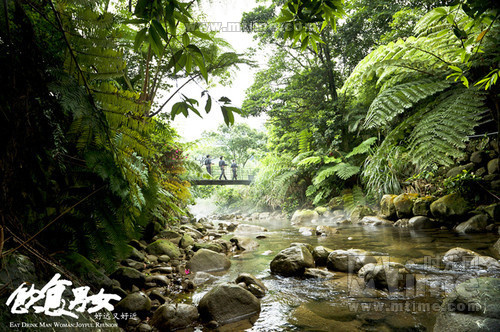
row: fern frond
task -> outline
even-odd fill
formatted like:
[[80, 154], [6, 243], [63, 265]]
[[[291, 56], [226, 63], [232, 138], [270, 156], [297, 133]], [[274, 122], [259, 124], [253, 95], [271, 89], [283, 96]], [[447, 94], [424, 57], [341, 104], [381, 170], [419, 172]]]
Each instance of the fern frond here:
[[303, 153], [309, 151], [310, 151], [310, 139], [312, 135], [311, 134], [308, 129], [303, 129], [299, 134], [299, 153]]
[[402, 113], [407, 109], [411, 107], [421, 100], [438, 93], [449, 87], [452, 83], [445, 81], [434, 81], [427, 79], [403, 84], [385, 90], [377, 96], [370, 106], [364, 126], [368, 128], [380, 127], [388, 123], [396, 116]]
[[377, 138], [376, 137], [372, 137], [367, 139], [357, 146], [349, 153], [345, 156], [345, 158], [349, 158], [355, 155], [363, 154], [369, 152], [371, 148], [372, 145], [376, 142]]
[[321, 163], [323, 158], [319, 156], [311, 156], [313, 157], [309, 157], [302, 160], [296, 165], [298, 166], [305, 166], [316, 165]]
[[336, 172], [337, 176], [343, 180], [346, 180], [359, 173], [360, 171], [360, 167], [358, 166], [352, 165], [348, 163], [341, 163], [332, 167], [336, 169]]
[[464, 149], [467, 136], [473, 134], [474, 128], [477, 124], [481, 113], [486, 110], [484, 103], [485, 95], [476, 89], [457, 88], [449, 97], [444, 99], [434, 108], [423, 117], [414, 128], [410, 137], [409, 147], [414, 163], [422, 168], [434, 163], [441, 165], [448, 166], [452, 165], [457, 158], [464, 154], [459, 150]]

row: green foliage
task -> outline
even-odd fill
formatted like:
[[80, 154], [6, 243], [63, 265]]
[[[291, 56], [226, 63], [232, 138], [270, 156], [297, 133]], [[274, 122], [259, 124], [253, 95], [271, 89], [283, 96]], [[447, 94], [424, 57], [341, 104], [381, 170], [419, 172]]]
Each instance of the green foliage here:
[[[363, 175], [364, 181], [371, 194], [380, 195], [384, 193], [399, 193], [402, 189], [400, 183], [414, 167], [421, 170], [438, 165], [451, 165], [455, 159], [461, 156], [468, 135], [472, 134], [485, 108], [485, 95], [475, 88], [464, 89], [459, 83], [453, 83], [446, 79], [453, 73], [461, 73], [456, 77], [465, 82], [470, 81], [466, 77], [470, 72], [462, 70], [462, 64], [478, 52], [481, 43], [475, 36], [482, 31], [481, 24], [476, 24], [462, 12], [459, 7], [437, 8], [424, 15], [415, 28], [417, 36], [380, 46], [360, 62], [343, 87], [344, 91], [351, 93], [359, 99], [363, 94], [363, 86], [375, 81], [376, 95], [367, 95], [361, 98], [370, 102], [364, 121], [364, 129], [384, 129], [385, 136], [382, 142], [366, 161], [364, 165]], [[455, 28], [467, 32], [465, 39], [457, 39]], [[409, 167], [403, 163], [411, 163], [413, 167]]]
[[448, 194], [455, 193], [459, 193], [463, 197], [467, 199], [474, 200], [478, 198], [478, 187], [479, 189], [478, 182], [482, 179], [473, 173], [466, 170], [463, 170], [461, 173], [456, 175], [457, 176], [447, 178], [443, 180], [443, 186], [444, 192]]
[[362, 189], [358, 186], [354, 186], [353, 188], [342, 195], [343, 206], [345, 211], [349, 214], [359, 205], [365, 205], [367, 204], [367, 200], [364, 194]]

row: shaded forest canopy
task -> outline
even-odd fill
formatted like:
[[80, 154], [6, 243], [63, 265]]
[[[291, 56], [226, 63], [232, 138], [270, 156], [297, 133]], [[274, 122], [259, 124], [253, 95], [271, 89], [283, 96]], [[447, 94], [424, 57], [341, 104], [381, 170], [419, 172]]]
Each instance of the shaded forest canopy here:
[[[206, 90], [198, 100], [174, 84], [193, 81], [209, 85], [238, 65], [251, 64], [251, 55], [238, 55], [214, 32], [205, 32], [197, 25], [194, 1], [102, 1], [8, 0], [2, 2], [0, 48], [2, 144], [0, 148], [1, 220], [0, 252], [7, 255], [21, 248], [43, 256], [75, 251], [112, 271], [115, 260], [127, 253], [130, 238], [151, 237], [154, 232], [188, 214], [187, 205], [193, 201], [186, 175], [203, 172], [198, 163], [186, 158], [185, 147], [170, 124], [179, 115], [222, 112], [226, 125], [234, 124], [234, 112], [249, 116], [268, 114], [267, 138], [235, 126], [234, 135], [248, 135], [268, 142], [242, 151], [240, 163], [246, 163], [252, 157], [262, 165], [250, 192], [226, 192], [226, 200], [245, 199], [260, 208], [280, 208], [289, 212], [304, 205], [326, 205], [332, 198], [348, 192], [353, 202], [378, 198], [384, 193], [400, 193], [408, 187], [418, 190], [431, 183], [444, 190], [441, 173], [462, 157], [470, 135], [499, 132], [499, 14], [494, 1], [349, 1], [269, 1], [242, 16], [243, 27], [265, 22], [267, 28], [254, 33], [260, 44], [273, 50], [267, 67], [258, 72], [240, 111], [227, 96], [216, 100]], [[457, 181], [478, 180], [466, 172]], [[274, 29], [285, 24], [303, 29]], [[182, 94], [181, 101], [172, 105], [167, 102]], [[220, 135], [229, 132], [222, 127]]]

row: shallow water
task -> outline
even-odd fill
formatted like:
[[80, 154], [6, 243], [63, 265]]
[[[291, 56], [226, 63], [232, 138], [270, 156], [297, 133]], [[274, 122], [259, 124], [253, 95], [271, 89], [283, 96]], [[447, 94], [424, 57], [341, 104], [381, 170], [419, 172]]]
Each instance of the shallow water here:
[[[473, 250], [485, 255], [492, 255], [489, 249], [499, 236], [492, 234], [458, 235], [448, 230], [412, 230], [390, 227], [336, 226], [341, 232], [329, 237], [305, 236], [299, 233], [299, 229], [282, 220], [270, 220], [265, 222], [253, 223], [267, 228], [269, 232], [243, 235], [253, 238], [263, 234], [266, 238], [257, 240], [260, 245], [256, 250], [243, 252], [231, 258], [232, 266], [216, 283], [235, 280], [239, 273], [250, 273], [263, 280], [269, 291], [261, 301], [262, 311], [256, 323], [249, 331], [356, 331], [431, 330], [438, 313], [443, 296], [457, 284], [473, 277], [498, 274], [494, 272], [466, 269], [452, 269], [438, 264], [440, 256], [453, 247], [461, 247]], [[332, 249], [343, 249], [356, 248], [375, 252], [379, 259], [387, 260], [403, 264], [416, 275], [417, 285], [404, 291], [392, 293], [366, 288], [363, 282], [355, 276], [339, 272], [330, 280], [314, 279], [286, 278], [270, 274], [269, 264], [276, 254], [295, 242], [307, 243], [315, 246], [321, 245]], [[192, 299], [196, 304], [213, 284], [198, 288]], [[330, 224], [327, 220], [322, 224]]]

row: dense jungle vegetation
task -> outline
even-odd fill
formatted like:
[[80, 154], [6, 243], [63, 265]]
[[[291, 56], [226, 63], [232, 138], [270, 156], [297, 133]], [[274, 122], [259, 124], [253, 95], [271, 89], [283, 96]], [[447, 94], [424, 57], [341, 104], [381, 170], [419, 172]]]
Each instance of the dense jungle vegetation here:
[[[257, 37], [261, 45], [272, 50], [268, 66], [259, 71], [240, 110], [231, 104], [230, 96], [214, 100], [207, 89], [201, 96], [192, 96], [176, 82], [196, 81], [209, 87], [228, 75], [232, 67], [251, 63], [252, 54], [236, 54], [216, 32], [204, 32], [197, 23], [204, 15], [195, 11], [194, 1], [168, 0], [147, 1], [71, 0], [6, 0], [1, 3], [0, 70], [2, 74], [0, 100], [2, 130], [0, 154], [1, 196], [0, 254], [6, 255], [22, 248], [49, 261], [57, 254], [74, 251], [109, 269], [127, 250], [128, 239], [151, 236], [154, 231], [185, 216], [192, 197], [187, 179], [202, 172], [199, 161], [189, 160], [171, 123], [180, 115], [222, 112], [226, 126], [206, 136], [228, 142], [228, 136], [235, 138], [228, 149], [203, 153], [232, 155], [241, 165], [251, 160], [260, 164], [255, 184], [245, 189], [221, 189], [222, 199], [239, 205], [243, 199], [254, 208], [279, 208], [289, 211], [307, 205], [321, 205], [340, 195], [353, 204], [409, 189], [422, 190], [439, 175], [440, 167], [452, 165], [461, 155], [468, 139], [481, 125], [485, 132], [498, 132], [499, 115], [499, 14], [494, 1], [383, 1], [375, 0], [267, 1], [242, 17], [242, 24]], [[234, 122], [234, 112], [249, 116], [268, 114], [267, 136]], [[168, 102], [180, 95], [182, 100], [172, 105]]]

